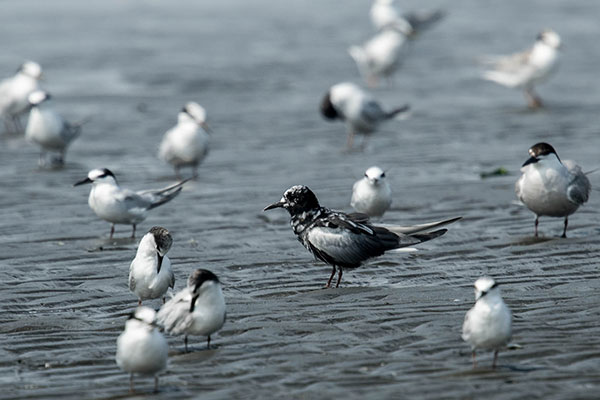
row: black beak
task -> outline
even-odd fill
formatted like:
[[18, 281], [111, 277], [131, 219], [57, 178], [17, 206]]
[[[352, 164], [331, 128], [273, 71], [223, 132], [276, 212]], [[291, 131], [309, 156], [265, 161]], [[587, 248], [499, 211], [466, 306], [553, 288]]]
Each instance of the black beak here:
[[263, 210], [264, 211], [270, 210], [276, 208], [283, 208], [285, 204], [284, 202], [280, 201], [277, 202], [272, 204], [271, 204], [265, 207]]
[[197, 294], [192, 297], [190, 308], [189, 311], [191, 314], [194, 311], [195, 307], [195, 301], [198, 299], [199, 295], [200, 294]]
[[84, 184], [90, 183], [94, 182], [88, 177], [80, 181], [75, 183], [75, 184], [72, 185], [75, 186], [76, 186]]
[[157, 251], [158, 264], [157, 269], [157, 275], [159, 274], [161, 269], [162, 263], [164, 256], [160, 255]]
[[536, 163], [540, 160], [537, 158], [533, 156], [526, 160], [522, 166], [523, 167], [530, 164], [535, 163]]

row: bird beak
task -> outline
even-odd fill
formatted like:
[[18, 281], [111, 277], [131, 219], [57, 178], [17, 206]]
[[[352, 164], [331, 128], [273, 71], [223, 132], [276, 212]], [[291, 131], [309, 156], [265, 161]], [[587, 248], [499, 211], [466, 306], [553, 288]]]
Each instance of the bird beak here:
[[159, 253], [161, 252], [157, 252], [158, 265], [157, 266], [157, 274], [159, 274], [161, 269], [164, 256]]
[[93, 181], [88, 177], [80, 181], [75, 183], [73, 186], [78, 186], [83, 184], [92, 183]]
[[270, 210], [276, 208], [283, 208], [286, 203], [283, 201], [279, 201], [265, 207], [263, 210], [264, 211]]
[[530, 164], [535, 163], [536, 163], [540, 160], [533, 156], [526, 160], [522, 166], [523, 167]]

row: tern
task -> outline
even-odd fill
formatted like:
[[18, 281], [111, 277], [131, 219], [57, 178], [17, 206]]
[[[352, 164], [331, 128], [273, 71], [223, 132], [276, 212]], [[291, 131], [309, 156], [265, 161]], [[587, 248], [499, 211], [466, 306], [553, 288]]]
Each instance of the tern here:
[[494, 350], [494, 358], [492, 366], [495, 369], [499, 350], [505, 347], [510, 340], [512, 335], [512, 317], [511, 312], [501, 297], [498, 285], [491, 277], [481, 277], [475, 283], [475, 304], [466, 314], [463, 325], [462, 334], [462, 339], [471, 345], [472, 351], [473, 367], [477, 367], [476, 358], [476, 349]]
[[125, 330], [121, 333], [117, 340], [116, 363], [123, 370], [130, 373], [130, 391], [134, 392], [134, 385], [133, 381], [134, 373], [138, 373], [144, 375], [153, 375], [155, 382], [154, 391], [158, 391], [158, 373], [166, 369], [168, 354], [168, 345], [166, 340], [163, 335], [159, 332], [155, 324], [155, 311], [150, 308], [142, 306], [137, 308], [130, 316], [125, 326]]
[[42, 71], [41, 67], [38, 63], [31, 61], [27, 61], [20, 66], [15, 76], [0, 81], [0, 116], [4, 119], [6, 130], [10, 133], [19, 133], [23, 130], [19, 119], [20, 115], [28, 111], [30, 107], [28, 99], [30, 94], [39, 89], [39, 81], [42, 77]]
[[169, 288], [174, 288], [175, 278], [170, 261], [166, 254], [171, 247], [173, 240], [171, 235], [168, 230], [162, 227], [155, 226], [141, 239], [134, 260], [130, 263], [129, 284], [129, 289], [138, 296], [138, 305], [141, 305], [143, 300], [150, 299], [163, 298], [163, 304], [165, 301], [165, 295]]
[[299, 241], [318, 259], [333, 267], [331, 275], [325, 287], [329, 288], [337, 269], [338, 275], [336, 287], [339, 287], [344, 268], [349, 269], [359, 267], [363, 262], [370, 258], [379, 256], [389, 250], [415, 245], [438, 237], [446, 233], [447, 229], [431, 230], [458, 220], [462, 217], [454, 218], [442, 221], [407, 227], [393, 226], [378, 226], [371, 224], [367, 215], [358, 213], [348, 214], [331, 210], [320, 205], [315, 195], [308, 187], [301, 185], [296, 185], [285, 191], [281, 200], [265, 207], [264, 211], [276, 208], [285, 208], [291, 216], [291, 226]]
[[210, 130], [206, 122], [206, 112], [204, 108], [195, 102], [188, 102], [178, 115], [178, 120], [177, 125], [166, 132], [160, 145], [159, 152], [159, 158], [170, 164], [174, 167], [177, 178], [180, 178], [180, 168], [185, 167], [191, 167], [193, 170], [193, 177], [196, 178], [198, 174], [198, 167], [207, 155], [209, 151], [210, 136], [209, 134]]
[[207, 337], [207, 348], [210, 348], [211, 335], [221, 329], [226, 319], [226, 306], [219, 279], [211, 271], [204, 269], [196, 269], [188, 278], [187, 287], [180, 291], [162, 306], [157, 315], [157, 322], [169, 333], [175, 335], [184, 334], [185, 351], [187, 352], [188, 335], [198, 335]]
[[131, 224], [133, 229], [131, 238], [135, 238], [136, 225], [146, 219], [149, 210], [164, 204], [176, 197], [182, 191], [182, 186], [187, 180], [182, 181], [161, 189], [140, 191], [136, 192], [121, 188], [117, 182], [115, 175], [109, 169], [104, 168], [100, 169], [94, 169], [89, 172], [87, 178], [75, 183], [74, 186], [91, 183], [92, 187], [88, 200], [88, 204], [98, 217], [111, 223], [110, 239], [112, 238], [115, 230], [115, 224]]
[[[340, 119], [346, 123], [348, 133], [347, 144], [348, 149], [352, 148], [355, 134], [361, 134], [367, 136], [375, 132], [380, 123], [399, 116], [408, 111], [410, 107], [406, 105], [394, 109], [390, 111], [385, 111], [381, 105], [369, 94], [353, 83], [345, 82], [334, 85], [330, 88], [322, 100], [320, 108], [323, 116], [327, 119], [331, 120]], [[363, 141], [363, 148], [366, 142]]]
[[514, 88], [523, 89], [530, 108], [538, 108], [542, 106], [542, 101], [533, 88], [539, 83], [546, 81], [557, 69], [559, 57], [559, 50], [561, 47], [561, 38], [557, 33], [551, 30], [544, 30], [538, 36], [535, 43], [531, 49], [518, 53], [506, 56], [493, 56], [485, 57], [482, 61], [486, 64], [490, 65], [492, 69], [483, 73], [483, 78], [510, 88]]
[[392, 194], [390, 186], [386, 179], [385, 172], [377, 166], [373, 166], [366, 170], [363, 178], [355, 182], [353, 186], [351, 201], [351, 205], [356, 212], [367, 214], [370, 218], [377, 217], [382, 217], [385, 212], [390, 208], [392, 201]]
[[81, 131], [82, 122], [76, 123], [69, 123], [60, 115], [51, 109], [46, 107], [46, 102], [52, 97], [47, 92], [38, 90], [30, 94], [28, 98], [31, 108], [27, 125], [25, 131], [25, 138], [31, 142], [38, 144], [41, 149], [39, 163], [41, 167], [46, 164], [46, 152], [56, 152], [60, 154], [55, 161], [60, 164], [64, 164], [66, 150], [73, 140], [78, 137]]
[[529, 151], [530, 158], [526, 160], [521, 169], [522, 174], [515, 184], [515, 191], [517, 196], [530, 210], [536, 214], [535, 223], [535, 236], [538, 236], [539, 216], [564, 217], [564, 227], [562, 237], [565, 238], [568, 224], [568, 216], [574, 213], [579, 207], [588, 201], [591, 189], [591, 185], [586, 175], [575, 162], [568, 160], [561, 161], [553, 147], [549, 143], [541, 142], [531, 147]]

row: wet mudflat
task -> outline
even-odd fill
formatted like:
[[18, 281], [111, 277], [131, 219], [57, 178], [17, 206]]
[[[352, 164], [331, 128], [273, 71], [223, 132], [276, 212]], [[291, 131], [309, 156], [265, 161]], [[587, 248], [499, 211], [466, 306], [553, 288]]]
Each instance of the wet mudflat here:
[[[600, 384], [600, 307], [598, 190], [570, 220], [569, 239], [560, 239], [562, 220], [542, 218], [539, 239], [533, 238], [533, 214], [514, 203], [513, 185], [530, 146], [539, 141], [550, 141], [563, 159], [576, 159], [587, 171], [600, 166], [600, 84], [597, 79], [600, 4], [592, 2], [531, 1], [491, 5], [472, 0], [455, 4], [444, 21], [420, 38], [393, 84], [373, 91], [387, 105], [412, 104], [412, 118], [384, 125], [362, 152], [344, 153], [345, 127], [322, 120], [316, 109], [328, 86], [344, 80], [361, 81], [345, 48], [368, 38], [373, 32], [368, 20], [368, 1], [295, 3], [291, 1], [157, 2], [129, 1], [32, 1], [6, 2], [0, 15], [2, 76], [9, 76], [24, 58], [40, 62], [46, 74], [45, 86], [54, 96], [54, 107], [73, 119], [93, 117], [67, 155], [67, 165], [59, 171], [37, 168], [37, 149], [18, 137], [0, 138], [0, 353], [0, 398], [127, 398], [128, 378], [114, 363], [115, 342], [137, 300], [127, 289], [128, 268], [137, 248], [128, 227], [118, 226], [115, 240], [108, 240], [109, 224], [96, 218], [86, 204], [89, 187], [71, 187], [94, 167], [110, 167], [123, 185], [134, 189], [157, 188], [174, 181], [172, 170], [155, 158], [159, 140], [185, 102], [193, 99], [206, 107], [213, 132], [213, 147], [197, 178], [172, 203], [154, 210], [138, 228], [138, 239], [155, 224], [170, 229], [175, 240], [170, 253], [180, 290], [193, 268], [209, 268], [222, 279], [228, 307], [228, 320], [208, 351], [202, 338], [190, 338], [194, 353], [183, 354], [183, 338], [170, 337], [170, 363], [157, 398], [399, 398], [596, 398]], [[331, 268], [314, 260], [294, 238], [284, 211], [260, 211], [294, 184], [307, 184], [327, 207], [349, 211], [350, 187], [371, 164], [385, 168], [396, 197], [385, 223], [410, 224], [463, 215], [444, 237], [422, 245], [417, 253], [390, 253], [357, 270], [345, 272], [341, 289], [322, 290]], [[528, 112], [521, 94], [478, 80], [478, 55], [505, 53], [527, 47], [542, 27], [551, 27], [562, 35], [566, 48], [559, 73], [539, 91], [548, 106], [542, 111]], [[501, 283], [504, 298], [514, 312], [514, 349], [501, 352], [498, 370], [490, 370], [491, 354], [480, 354], [480, 369], [471, 369], [469, 347], [459, 338], [463, 317], [473, 301], [472, 282], [487, 273]], [[138, 396], [151, 397], [152, 380], [137, 379]], [[510, 173], [482, 180], [480, 174], [502, 166]], [[406, 1], [405, 9], [442, 4]], [[599, 176], [590, 175], [593, 186], [600, 186]]]

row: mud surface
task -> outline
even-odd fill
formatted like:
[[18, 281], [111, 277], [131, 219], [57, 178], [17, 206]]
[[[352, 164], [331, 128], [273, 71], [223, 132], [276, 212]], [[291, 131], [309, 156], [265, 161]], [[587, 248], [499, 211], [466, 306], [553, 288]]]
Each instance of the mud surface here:
[[[533, 214], [515, 203], [513, 187], [530, 146], [542, 140], [552, 143], [562, 158], [576, 160], [586, 171], [600, 166], [600, 84], [597, 78], [600, 3], [583, 1], [457, 2], [439, 25], [419, 38], [393, 84], [372, 91], [389, 107], [409, 102], [414, 110], [410, 119], [390, 122], [370, 139], [364, 152], [342, 153], [346, 135], [342, 124], [325, 122], [316, 111], [322, 95], [332, 83], [361, 80], [345, 48], [372, 35], [366, 1], [286, 1], [160, 2], [110, 0], [101, 2], [24, 0], [2, 3], [0, 73], [8, 77], [25, 58], [42, 63], [55, 108], [71, 119], [93, 117], [70, 150], [65, 169], [37, 168], [38, 150], [18, 136], [0, 137], [0, 380], [0, 398], [93, 399], [128, 397], [128, 376], [114, 364], [115, 342], [137, 300], [127, 289], [128, 268], [138, 246], [126, 226], [118, 226], [115, 240], [108, 240], [109, 224], [96, 218], [87, 205], [88, 187], [71, 187], [94, 167], [110, 167], [124, 186], [136, 189], [158, 188], [174, 181], [173, 171], [156, 158], [157, 145], [185, 102], [193, 99], [206, 107], [214, 143], [197, 180], [189, 183], [175, 201], [154, 210], [138, 228], [138, 239], [155, 224], [169, 228], [175, 240], [170, 253], [180, 290], [193, 268], [209, 268], [223, 280], [229, 319], [207, 351], [203, 338], [190, 338], [194, 352], [184, 355], [182, 338], [169, 336], [170, 360], [157, 398], [449, 398], [553, 399], [597, 398], [600, 384], [600, 308], [598, 191], [570, 220], [569, 239], [560, 239], [562, 220], [542, 218], [539, 239], [533, 238]], [[351, 185], [372, 164], [386, 169], [395, 196], [392, 210], [384, 216], [387, 223], [410, 224], [463, 215], [445, 236], [420, 246], [417, 253], [390, 253], [358, 269], [346, 272], [340, 289], [322, 290], [331, 268], [314, 260], [294, 238], [284, 211], [261, 212], [293, 184], [308, 184], [327, 207], [349, 211]], [[543, 27], [551, 27], [562, 35], [565, 46], [560, 72], [539, 90], [547, 108], [536, 112], [527, 111], [522, 94], [480, 80], [476, 57], [525, 49]], [[473, 303], [472, 283], [485, 273], [501, 282], [503, 295], [514, 314], [514, 349], [500, 353], [499, 369], [490, 369], [492, 354], [479, 354], [480, 368], [472, 370], [469, 347], [459, 338], [464, 315]], [[138, 397], [152, 397], [152, 379], [137, 378]], [[480, 173], [505, 167], [509, 174], [481, 180]], [[407, 10], [448, 4], [402, 1]], [[600, 186], [598, 175], [589, 176], [593, 185]]]

